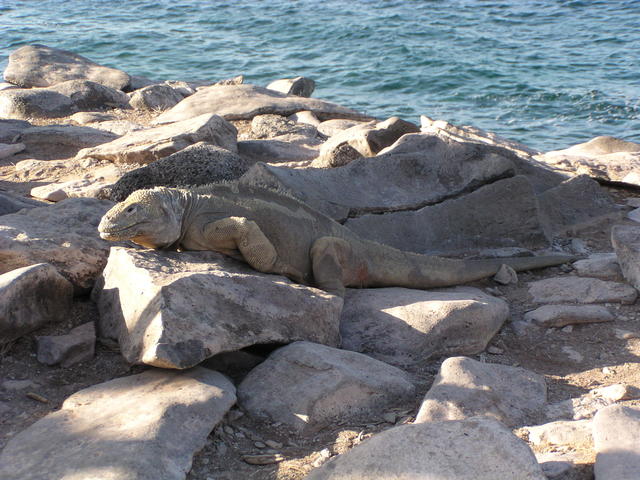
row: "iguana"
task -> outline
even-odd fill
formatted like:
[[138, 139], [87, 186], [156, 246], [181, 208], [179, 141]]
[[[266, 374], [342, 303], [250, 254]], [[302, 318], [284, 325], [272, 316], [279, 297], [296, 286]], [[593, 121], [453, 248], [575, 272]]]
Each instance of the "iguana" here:
[[504, 263], [519, 271], [561, 264], [573, 259], [567, 256], [524, 257], [482, 260], [458, 260], [407, 252], [363, 239], [339, 223], [288, 195], [269, 189], [228, 183], [185, 189], [160, 187], [136, 191], [105, 214], [98, 227], [102, 239], [117, 241], [130, 240], [142, 246], [155, 249], [213, 250], [244, 261], [257, 271], [283, 275], [296, 282], [317, 287], [343, 297], [346, 287], [387, 287], [394, 286], [421, 289], [457, 285], [494, 275]]

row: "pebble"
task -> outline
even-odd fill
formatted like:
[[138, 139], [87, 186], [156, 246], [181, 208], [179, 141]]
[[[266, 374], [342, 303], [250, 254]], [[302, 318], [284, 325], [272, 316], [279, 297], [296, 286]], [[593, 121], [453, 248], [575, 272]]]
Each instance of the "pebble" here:
[[572, 325], [568, 325], [561, 329], [563, 332], [567, 333], [571, 333], [573, 331], [573, 327]]
[[254, 446], [261, 449], [266, 448], [266, 444], [262, 442], [258, 441], [256, 441], [255, 443], [254, 441]]
[[283, 444], [279, 442], [272, 440], [266, 440], [264, 443], [271, 448], [275, 449], [279, 449], [283, 447]]
[[313, 461], [312, 466], [316, 468], [320, 467], [322, 465], [331, 457], [331, 454], [330, 449], [326, 448], [318, 452], [318, 457]]
[[495, 355], [500, 355], [504, 354], [504, 350], [501, 348], [494, 346], [489, 346], [487, 349], [487, 353]]
[[35, 386], [34, 382], [28, 379], [23, 380], [5, 380], [1, 385], [3, 389], [15, 391], [24, 389]]
[[223, 431], [228, 434], [231, 435], [233, 435], [235, 432], [233, 428], [227, 425], [226, 424], [223, 428]]
[[636, 222], [640, 223], [640, 208], [636, 208], [627, 214], [627, 217], [632, 220]]
[[281, 462], [285, 458], [280, 454], [261, 454], [259, 455], [243, 455], [242, 460], [249, 464], [254, 465], [267, 465]]
[[388, 423], [395, 424], [396, 420], [396, 414], [392, 412], [387, 412], [389, 413], [385, 413], [382, 417], [384, 421]]

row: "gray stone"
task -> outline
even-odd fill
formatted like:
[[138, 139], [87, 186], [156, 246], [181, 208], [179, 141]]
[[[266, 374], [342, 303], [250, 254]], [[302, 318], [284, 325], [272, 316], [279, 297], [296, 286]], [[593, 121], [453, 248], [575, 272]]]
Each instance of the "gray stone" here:
[[4, 72], [4, 79], [9, 82], [22, 87], [46, 87], [70, 80], [80, 79], [92, 81], [119, 90], [126, 88], [130, 82], [130, 77], [124, 72], [113, 68], [102, 66], [82, 56], [71, 52], [42, 45], [35, 44], [21, 47], [10, 54], [8, 64]]
[[358, 125], [363, 125], [369, 123], [361, 120], [343, 119], [331, 119], [321, 122], [317, 127], [319, 132], [327, 137], [331, 137], [341, 132]]
[[6, 144], [0, 143], [0, 159], [3, 159], [14, 155], [14, 154], [22, 152], [27, 147], [22, 143]]
[[516, 271], [511, 267], [509, 265], [503, 264], [493, 278], [494, 281], [502, 285], [508, 285], [512, 284], [514, 285], [518, 283], [518, 276]]
[[529, 292], [535, 303], [577, 303], [581, 304], [602, 303], [612, 303], [633, 304], [637, 297], [637, 291], [632, 287], [626, 284], [597, 279], [571, 276], [542, 279], [529, 284]]
[[541, 215], [550, 232], [555, 235], [568, 233], [578, 227], [592, 224], [604, 220], [621, 218], [621, 212], [606, 191], [594, 180], [585, 175], [580, 175], [545, 191], [538, 196]]
[[315, 88], [315, 81], [309, 78], [299, 76], [294, 78], [280, 79], [270, 83], [267, 87], [268, 89], [289, 95], [294, 95], [302, 97], [310, 97]]
[[246, 120], [260, 114], [274, 114], [287, 116], [300, 111], [312, 111], [319, 119], [340, 118], [352, 118], [369, 121], [369, 117], [354, 110], [321, 100], [283, 94], [272, 90], [252, 85], [244, 85], [216, 85], [200, 89], [193, 95], [185, 99], [176, 106], [160, 115], [154, 122], [158, 124], [170, 123], [187, 119], [207, 113], [219, 115], [228, 120]]
[[79, 152], [77, 158], [92, 158], [109, 160], [116, 163], [130, 163], [147, 164], [181, 150], [192, 144], [202, 141], [209, 142], [234, 152], [237, 150], [237, 131], [233, 125], [217, 115], [207, 114], [190, 119], [158, 127], [132, 132], [113, 141], [94, 148], [84, 149]]
[[248, 414], [255, 418], [284, 424], [297, 431], [316, 430], [343, 421], [375, 421], [389, 408], [413, 399], [415, 389], [408, 375], [404, 371], [358, 353], [345, 351], [308, 342], [296, 342], [274, 352], [261, 364], [252, 370], [238, 388], [239, 403]]
[[561, 328], [568, 325], [605, 322], [614, 321], [615, 317], [606, 307], [597, 305], [544, 305], [534, 310], [529, 312], [524, 315], [524, 320], [534, 322], [541, 326]]
[[640, 290], [640, 226], [617, 225], [612, 228], [611, 239], [623, 276], [630, 283]]
[[0, 116], [5, 118], [14, 119], [49, 118], [56, 118], [69, 116], [78, 111], [77, 107], [70, 97], [44, 88], [25, 89], [20, 89], [0, 90]]
[[419, 128], [413, 124], [396, 117], [392, 117], [382, 122], [360, 124], [331, 136], [321, 147], [319, 156], [312, 166], [321, 167], [335, 167], [345, 165], [344, 156], [340, 154], [342, 145], [348, 145], [357, 151], [361, 156], [372, 157], [378, 154], [383, 149], [392, 145], [402, 136], [406, 134], [419, 132]]
[[32, 125], [28, 122], [23, 120], [19, 120], [0, 118], [0, 143], [16, 143], [19, 137], [19, 134], [25, 129]]
[[593, 432], [596, 455], [594, 470], [595, 475], [598, 480], [636, 480], [640, 471], [640, 427], [640, 408], [614, 405], [598, 411], [593, 422]]
[[111, 188], [110, 199], [116, 201], [122, 201], [132, 192], [139, 189], [161, 186], [173, 187], [202, 185], [239, 178], [249, 168], [246, 161], [238, 155], [215, 145], [204, 142], [199, 142], [171, 155], [124, 174]]
[[41, 363], [48, 365], [52, 365], [61, 364], [62, 367], [67, 367], [92, 359], [94, 355], [96, 338], [94, 322], [88, 322], [73, 329], [67, 335], [53, 336], [40, 336], [36, 337], [37, 349], [37, 360]]
[[0, 192], [0, 216], [17, 212], [20, 210], [27, 208], [32, 208], [40, 206], [46, 206], [45, 203], [33, 199], [15, 196], [8, 193]]
[[188, 368], [220, 352], [237, 350], [254, 344], [281, 343], [304, 340], [336, 346], [339, 341], [339, 317], [342, 306], [342, 299], [317, 289], [292, 283], [283, 277], [259, 273], [239, 262], [212, 252], [165, 252], [113, 247], [108, 263], [93, 293], [100, 312], [99, 331], [102, 337], [119, 338], [122, 353], [130, 363], [144, 363], [165, 368]]
[[503, 365], [483, 363], [464, 357], [452, 357], [445, 360], [434, 382], [423, 401], [415, 421], [419, 423], [447, 420], [459, 420], [479, 415], [493, 418], [511, 427], [517, 427], [535, 422], [536, 418], [541, 414], [546, 403], [546, 384], [543, 376], [521, 368]]
[[135, 75], [130, 75], [130, 80], [129, 85], [124, 89], [127, 91], [134, 91], [145, 87], [151, 85], [160, 83], [147, 77]]
[[400, 426], [381, 432], [344, 454], [337, 456], [307, 476], [305, 480], [371, 480], [394, 479], [457, 480], [547, 480], [533, 454], [528, 446], [501, 423], [489, 418], [476, 417], [472, 419]]
[[257, 139], [269, 139], [289, 134], [300, 135], [307, 137], [315, 137], [317, 134], [317, 129], [311, 125], [305, 124], [298, 124], [294, 121], [280, 115], [257, 115], [252, 119], [251, 126], [251, 137]]
[[78, 109], [83, 110], [89, 110], [107, 108], [122, 108], [128, 106], [129, 100], [126, 94], [120, 90], [115, 89], [93, 81], [77, 79], [75, 80], [70, 80], [48, 87], [47, 90], [59, 93], [68, 96]]
[[[362, 237], [408, 251], [437, 254], [477, 251], [487, 248], [506, 247], [544, 248], [551, 245], [538, 215], [538, 204], [531, 185], [524, 176], [517, 176], [486, 185], [466, 195], [413, 211], [387, 213], [383, 215], [373, 214], [348, 219], [344, 224]], [[433, 195], [435, 191], [427, 189], [422, 195]], [[461, 176], [468, 175], [460, 165]]]
[[508, 159], [485, 151], [485, 147], [478, 145], [448, 144], [436, 137], [410, 133], [401, 137], [412, 146], [411, 151], [379, 155], [374, 159], [362, 159], [354, 161], [343, 167], [328, 169], [295, 169], [257, 164], [242, 177], [242, 183], [264, 185], [281, 189], [335, 219], [340, 220], [366, 213], [378, 213], [419, 208], [429, 204], [437, 203], [513, 173], [512, 164]]
[[94, 128], [106, 131], [121, 136], [137, 131], [146, 129], [147, 127], [141, 124], [133, 122], [126, 120], [110, 120], [108, 121], [102, 121], [93, 123], [92, 126]]
[[485, 294], [478, 289], [467, 287], [457, 287], [453, 289], [426, 291], [398, 288], [360, 289], [348, 289], [340, 325], [342, 348], [368, 354], [380, 360], [399, 366], [423, 362], [436, 355], [453, 355], [474, 354], [482, 352], [510, 314], [506, 301]]
[[37, 263], [46, 262], [53, 264], [61, 274], [73, 283], [77, 290], [90, 289], [106, 262], [110, 244], [100, 238], [97, 229], [100, 219], [113, 204], [112, 202], [87, 198], [74, 198], [65, 200], [54, 205], [27, 209], [0, 217], [0, 258], [4, 259], [0, 266], [0, 273]]
[[535, 426], [524, 427], [523, 430], [527, 433], [529, 443], [539, 447], [570, 447], [573, 449], [579, 449], [590, 450], [593, 448], [592, 425], [591, 420], [578, 420], [576, 421], [558, 421]]
[[133, 92], [130, 96], [129, 102], [132, 107], [137, 109], [155, 111], [166, 110], [173, 107], [185, 97], [170, 85], [159, 84], [146, 86]]
[[574, 262], [573, 267], [580, 276], [599, 278], [605, 280], [621, 281], [623, 278], [619, 263], [615, 252], [611, 253], [592, 253], [588, 258]]
[[238, 142], [238, 153], [249, 162], [281, 163], [290, 162], [309, 161], [314, 159], [318, 156], [318, 151], [315, 145], [304, 145], [276, 139], [271, 139], [267, 140], [251, 140]]
[[310, 111], [300, 111], [302, 112], [297, 112], [287, 117], [291, 121], [301, 124], [305, 124], [313, 126], [317, 128], [321, 123], [319, 119]]
[[623, 400], [629, 400], [634, 398], [638, 398], [637, 391], [625, 384], [614, 384], [604, 387], [597, 388], [581, 396], [556, 403], [548, 405], [545, 412], [547, 419], [551, 421], [562, 420], [576, 420], [591, 419], [599, 410]]
[[110, 121], [117, 119], [114, 115], [108, 113], [100, 112], [87, 112], [85, 111], [76, 113], [70, 117], [70, 120], [77, 123], [82, 125], [99, 122]]
[[592, 479], [592, 469], [590, 464], [586, 464], [576, 465], [578, 459], [575, 454], [553, 451], [549, 452], [539, 453], [535, 454], [542, 470], [548, 480], [577, 480]]
[[[66, 158], [74, 156], [78, 151], [84, 148], [90, 148], [113, 141], [118, 138], [118, 135], [102, 130], [86, 126], [64, 125], [45, 125], [43, 126], [33, 126], [23, 130], [19, 137], [20, 141], [26, 144], [29, 153], [48, 158]], [[43, 152], [45, 155], [38, 155]]]
[[70, 282], [60, 275], [52, 265], [45, 263], [38, 264], [16, 269], [0, 275], [0, 344], [4, 344], [45, 325], [60, 322], [66, 319], [70, 311], [73, 295], [73, 287]]
[[636, 222], [640, 223], [640, 208], [636, 208], [627, 214], [627, 218]]
[[185, 372], [150, 370], [138, 375], [120, 378], [79, 391], [65, 400], [60, 410], [51, 413], [11, 439], [0, 456], [0, 478], [29, 480], [84, 478], [122, 480], [184, 480], [191, 467], [193, 455], [203, 448], [212, 429], [219, 423], [235, 401], [235, 387], [220, 373], [201, 368]]

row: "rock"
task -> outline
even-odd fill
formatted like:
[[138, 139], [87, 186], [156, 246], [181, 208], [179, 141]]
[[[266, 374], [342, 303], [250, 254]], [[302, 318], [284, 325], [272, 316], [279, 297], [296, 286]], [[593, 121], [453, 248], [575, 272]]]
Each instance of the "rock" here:
[[113, 115], [108, 113], [98, 112], [89, 112], [85, 111], [76, 113], [70, 117], [70, 120], [77, 123], [82, 125], [99, 122], [111, 121], [117, 118]]
[[638, 440], [640, 436], [640, 408], [629, 407], [614, 405], [598, 411], [593, 422], [593, 432], [596, 454], [596, 459], [594, 467], [594, 474], [598, 480], [630, 480], [637, 479], [640, 471], [640, 444]]
[[60, 273], [74, 284], [77, 291], [85, 290], [92, 287], [94, 281], [106, 263], [110, 244], [100, 238], [97, 229], [100, 219], [113, 204], [107, 201], [86, 198], [66, 199], [54, 205], [28, 209], [0, 217], [0, 258], [4, 259], [0, 266], [0, 273], [41, 262], [48, 262], [55, 266]]
[[543, 376], [521, 368], [495, 364], [482, 363], [466, 357], [450, 357], [443, 362], [437, 377], [427, 393], [417, 414], [415, 422], [420, 423], [447, 420], [459, 420], [479, 415], [493, 418], [511, 427], [517, 427], [534, 422], [546, 404], [546, 384]]
[[612, 303], [633, 304], [637, 297], [637, 291], [632, 287], [622, 283], [599, 280], [601, 279], [568, 276], [564, 277], [553, 277], [529, 283], [529, 292], [535, 303], [577, 303], [581, 304], [600, 303]]
[[42, 336], [36, 337], [37, 347], [37, 360], [46, 365], [53, 365], [60, 364], [64, 368], [92, 359], [94, 355], [96, 338], [94, 322], [88, 322], [71, 330], [68, 335], [52, 336]]
[[237, 350], [254, 344], [281, 343], [304, 340], [336, 346], [339, 341], [339, 317], [342, 306], [342, 299], [317, 289], [292, 283], [283, 277], [259, 273], [243, 264], [213, 252], [163, 252], [113, 247], [108, 263], [93, 293], [100, 312], [100, 335], [119, 339], [122, 354], [130, 363], [144, 363], [165, 368], [188, 368], [220, 352]]
[[[481, 250], [485, 248], [510, 247], [544, 248], [551, 244], [539, 217], [538, 204], [531, 185], [523, 175], [485, 185], [468, 194], [433, 205], [410, 211], [363, 215], [357, 218], [349, 218], [344, 224], [364, 238], [412, 252], [435, 254], [468, 252]], [[433, 190], [429, 189], [423, 191], [423, 195], [432, 196], [445, 185], [435, 185]], [[460, 174], [463, 178], [470, 174], [460, 165]], [[434, 177], [424, 182], [434, 183]], [[475, 182], [467, 177], [467, 184]]]
[[287, 119], [300, 124], [305, 124], [313, 126], [317, 128], [321, 123], [319, 119], [315, 116], [313, 112], [309, 111], [301, 111], [293, 114], [287, 117]]
[[125, 89], [126, 91], [131, 92], [145, 87], [151, 85], [158, 84], [158, 82], [143, 76], [134, 75], [130, 75], [130, 81], [129, 85]]
[[93, 81], [78, 79], [74, 80], [70, 80], [48, 87], [47, 90], [59, 93], [69, 97], [79, 110], [89, 110], [107, 108], [119, 108], [128, 107], [129, 100], [126, 94], [121, 91], [101, 84]]
[[309, 429], [316, 430], [343, 421], [373, 421], [387, 409], [412, 399], [416, 389], [404, 371], [355, 352], [349, 352], [308, 342], [296, 342], [274, 352], [261, 364], [252, 370], [238, 387], [239, 404], [251, 417], [282, 423], [299, 432]]
[[215, 85], [201, 89], [155, 119], [154, 123], [161, 124], [186, 120], [206, 113], [218, 115], [228, 120], [245, 120], [250, 119], [259, 114], [274, 114], [287, 116], [300, 111], [312, 111], [319, 119], [340, 118], [351, 118], [368, 121], [370, 117], [345, 107], [321, 100], [287, 95], [268, 89], [252, 85]]
[[31, 126], [31, 123], [23, 120], [17, 120], [0, 118], [0, 143], [16, 143], [19, 137], [19, 134], [25, 129]]
[[345, 158], [342, 147], [348, 145], [358, 152], [360, 156], [369, 157], [375, 156], [383, 149], [392, 145], [402, 136], [406, 134], [419, 132], [419, 128], [415, 125], [396, 117], [392, 117], [382, 122], [359, 124], [332, 136], [322, 145], [318, 159], [314, 162], [313, 166], [320, 167], [337, 167], [350, 163]]
[[263, 185], [284, 190], [313, 207], [337, 220], [342, 220], [369, 212], [378, 213], [419, 208], [455, 196], [512, 173], [512, 163], [507, 159], [484, 151], [484, 147], [455, 144], [450, 145], [435, 137], [429, 137], [416, 134], [411, 134], [401, 137], [408, 143], [416, 144], [410, 153], [391, 153], [387, 155], [378, 155], [375, 160], [365, 159], [357, 160], [343, 167], [328, 169], [294, 169], [258, 164], [251, 168], [241, 179], [242, 183]]
[[617, 219], [621, 217], [621, 213], [608, 193], [595, 181], [584, 174], [565, 181], [555, 187], [549, 189], [539, 195], [538, 199], [543, 221], [547, 224], [550, 233], [556, 235], [565, 234], [572, 231], [577, 227], [593, 224], [600, 221], [610, 219]]
[[180, 81], [173, 81], [165, 81], [164, 85], [171, 87], [173, 90], [181, 95], [181, 98], [184, 98], [193, 94], [196, 92], [196, 84], [192, 82]]
[[244, 83], [244, 75], [238, 75], [233, 77], [225, 79], [220, 80], [214, 83], [213, 85], [240, 85]]
[[118, 138], [118, 135], [102, 130], [85, 126], [63, 125], [46, 125], [44, 126], [33, 126], [23, 130], [19, 137], [20, 141], [26, 144], [29, 153], [33, 155], [37, 155], [37, 158], [67, 158], [73, 156], [81, 149], [95, 147], [99, 145], [111, 142]]
[[640, 226], [617, 225], [612, 228], [611, 239], [623, 276], [630, 283], [640, 290]]
[[640, 208], [636, 208], [627, 214], [627, 218], [636, 222], [640, 223]]
[[640, 144], [626, 141], [614, 137], [603, 136], [592, 139], [588, 142], [576, 145], [569, 148], [538, 155], [534, 158], [557, 168], [561, 168], [573, 174], [586, 174], [599, 181], [625, 183], [636, 186], [640, 185], [640, 177], [637, 173], [640, 168]]
[[523, 427], [523, 430], [527, 433], [529, 443], [539, 447], [569, 447], [573, 449], [581, 449], [590, 450], [593, 448], [592, 425], [591, 420], [579, 420], [577, 421], [558, 421], [536, 426]]
[[523, 318], [527, 321], [534, 322], [543, 327], [553, 327], [560, 328], [568, 325], [614, 321], [615, 317], [606, 307], [595, 305], [544, 305], [534, 310], [526, 313]]
[[8, 479], [39, 480], [45, 478], [85, 478], [153, 480], [184, 480], [191, 467], [193, 455], [204, 447], [209, 434], [235, 402], [235, 387], [221, 374], [202, 368], [197, 368], [186, 372], [150, 370], [137, 375], [120, 378], [84, 389], [67, 398], [59, 411], [51, 413], [11, 439], [0, 456], [0, 477]]
[[588, 258], [574, 262], [573, 266], [579, 276], [599, 278], [603, 280], [622, 281], [623, 277], [615, 252], [611, 253], [592, 253]]
[[217, 182], [237, 179], [249, 168], [243, 157], [215, 145], [204, 142], [199, 142], [175, 153], [152, 163], [126, 173], [111, 187], [110, 198], [114, 201], [122, 201], [135, 190], [160, 186], [174, 187], [203, 185]]
[[361, 120], [341, 119], [331, 119], [321, 122], [317, 127], [319, 132], [327, 137], [331, 137], [341, 132], [351, 128], [358, 125], [364, 125], [371, 122], [366, 122]]
[[315, 88], [315, 81], [309, 78], [299, 76], [294, 78], [282, 79], [277, 80], [269, 84], [266, 88], [288, 95], [294, 95], [302, 97], [310, 97]]
[[348, 289], [340, 325], [342, 348], [368, 354], [382, 361], [400, 366], [422, 362], [437, 355], [452, 355], [473, 354], [482, 352], [510, 314], [506, 301], [485, 294], [478, 289], [466, 287], [426, 291], [400, 288]]
[[0, 160], [11, 156], [24, 150], [27, 147], [23, 143], [7, 144], [0, 143]]
[[86, 58], [71, 52], [42, 45], [35, 44], [21, 47], [10, 54], [8, 64], [4, 72], [4, 79], [9, 82], [22, 87], [45, 87], [58, 84], [65, 81], [78, 79], [92, 81], [119, 90], [125, 89], [130, 83], [130, 76], [117, 69], [102, 66]]
[[305, 124], [298, 124], [291, 120], [279, 115], [256, 115], [251, 122], [251, 137], [257, 139], [270, 139], [284, 135], [292, 134], [307, 137], [313, 137], [317, 136], [317, 129], [311, 125]]
[[58, 202], [68, 198], [86, 197], [99, 198], [105, 198], [105, 192], [113, 182], [106, 181], [102, 181], [90, 178], [75, 180], [64, 182], [49, 184], [33, 188], [30, 192], [31, 197], [47, 200], [53, 202]]
[[233, 125], [217, 115], [206, 114], [195, 118], [171, 124], [130, 133], [113, 141], [94, 148], [85, 149], [78, 152], [77, 158], [93, 158], [109, 160], [118, 163], [131, 163], [146, 164], [167, 156], [200, 141], [207, 141], [233, 152], [237, 151], [236, 137], [238, 132]]
[[619, 401], [637, 398], [637, 391], [624, 384], [614, 384], [607, 386], [594, 389], [586, 394], [579, 397], [570, 399], [553, 404], [548, 405], [545, 412], [546, 417], [551, 421], [566, 419], [579, 420], [592, 418], [600, 410]]
[[592, 464], [584, 464], [576, 465], [578, 462], [575, 454], [553, 451], [550, 452], [536, 453], [536, 458], [539, 463], [542, 470], [548, 480], [582, 480], [586, 478], [592, 479]]
[[45, 263], [42, 263], [16, 269], [0, 275], [0, 344], [4, 344], [45, 325], [60, 322], [66, 319], [70, 311], [73, 295], [73, 287], [70, 282], [60, 275], [52, 265]]
[[68, 117], [79, 110], [70, 97], [44, 88], [38, 88], [36, 89], [13, 89], [0, 91], [0, 117], [15, 119], [48, 118]]
[[472, 419], [399, 426], [379, 433], [346, 453], [335, 457], [307, 476], [305, 480], [370, 480], [393, 479], [474, 480], [547, 480], [533, 453], [527, 445], [502, 424], [490, 418], [477, 417]]
[[511, 267], [509, 265], [503, 264], [493, 278], [494, 281], [502, 285], [517, 284], [518, 282], [518, 276], [516, 271]]
[[298, 144], [281, 140], [272, 139], [268, 140], [260, 140], [238, 141], [238, 153], [250, 163], [262, 162], [269, 163], [278, 163], [308, 161], [315, 159], [318, 154], [317, 148], [313, 145]]
[[14, 196], [8, 193], [4, 193], [0, 191], [0, 216], [17, 212], [20, 210], [27, 208], [32, 208], [40, 206], [46, 206], [46, 204], [42, 202], [33, 199]]
[[178, 102], [182, 101], [185, 96], [169, 85], [157, 84], [147, 86], [135, 91], [131, 94], [129, 102], [132, 107], [136, 109], [155, 111], [166, 110], [175, 106]]
[[121, 136], [137, 131], [148, 128], [138, 123], [133, 122], [125, 120], [112, 120], [106, 121], [96, 122], [92, 124], [92, 127], [112, 133]]

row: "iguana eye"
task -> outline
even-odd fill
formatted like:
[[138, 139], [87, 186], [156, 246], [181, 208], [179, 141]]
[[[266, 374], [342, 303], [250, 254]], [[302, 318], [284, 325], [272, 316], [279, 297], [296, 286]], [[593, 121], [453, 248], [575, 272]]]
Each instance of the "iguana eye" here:
[[133, 205], [128, 208], [127, 207], [126, 213], [132, 213], [135, 209], [135, 205], [134, 207]]

